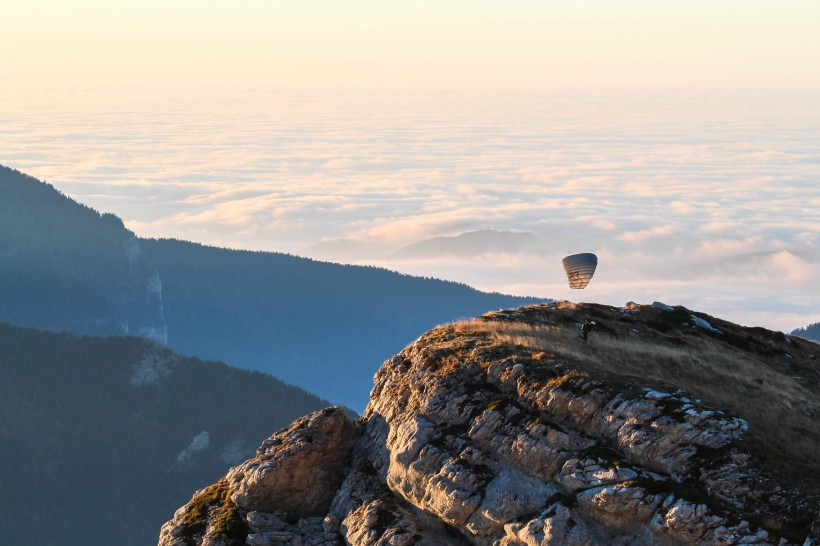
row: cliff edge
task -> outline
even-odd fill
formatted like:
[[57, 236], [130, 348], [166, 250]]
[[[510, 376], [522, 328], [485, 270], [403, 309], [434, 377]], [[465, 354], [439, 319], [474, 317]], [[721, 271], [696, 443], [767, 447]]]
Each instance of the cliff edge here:
[[[338, 408], [329, 408], [299, 419], [264, 442], [255, 457], [229, 470], [224, 479], [198, 493], [161, 529], [159, 546], [206, 545], [497, 545], [647, 545], [820, 544], [820, 423], [818, 344], [760, 328], [746, 328], [680, 307], [628, 304], [624, 308], [559, 302], [487, 314], [472, 321], [440, 326], [428, 332], [380, 367], [365, 415], [354, 423]], [[596, 322], [586, 344], [575, 335], [584, 318]]]

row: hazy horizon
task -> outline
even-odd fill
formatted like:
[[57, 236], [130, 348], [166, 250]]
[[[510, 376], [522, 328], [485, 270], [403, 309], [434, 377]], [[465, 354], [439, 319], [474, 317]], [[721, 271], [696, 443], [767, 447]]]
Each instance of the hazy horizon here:
[[[570, 5], [546, 2], [476, 3], [278, 2], [105, 2], [82, 0], [69, 6], [52, 0], [10, 1], [0, 6], [0, 16], [13, 23], [2, 37], [4, 69], [0, 79], [0, 163], [47, 181], [78, 201], [121, 217], [141, 237], [175, 237], [219, 246], [286, 252], [464, 282], [483, 290], [622, 305], [628, 301], [680, 304], [744, 324], [787, 330], [820, 321], [820, 75], [815, 68], [820, 47], [820, 3], [802, 0], [778, 5], [760, 1], [667, 3], [583, 1]], [[433, 238], [490, 229], [525, 234], [529, 243], [473, 243], [453, 254], [401, 253], [402, 248]], [[569, 291], [559, 264], [562, 255], [596, 251], [600, 267], [586, 291]]]

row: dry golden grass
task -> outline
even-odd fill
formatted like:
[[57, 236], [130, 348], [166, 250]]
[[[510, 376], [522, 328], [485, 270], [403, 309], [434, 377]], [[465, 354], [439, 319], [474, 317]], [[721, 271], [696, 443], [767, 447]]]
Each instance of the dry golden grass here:
[[[768, 355], [740, 349], [727, 343], [719, 336], [706, 335], [676, 336], [658, 332], [639, 322], [640, 333], [631, 332], [634, 322], [621, 328], [614, 315], [605, 331], [592, 332], [586, 345], [577, 336], [577, 331], [571, 320], [555, 321], [554, 325], [535, 326], [522, 322], [480, 320], [459, 324], [461, 333], [492, 337], [497, 344], [510, 344], [535, 352], [542, 352], [592, 377], [614, 385], [629, 385], [669, 391], [681, 389], [708, 407], [727, 411], [748, 421], [751, 429], [745, 443], [762, 464], [779, 473], [785, 473], [795, 480], [820, 484], [820, 401], [814, 380], [807, 382], [795, 378], [787, 367], [774, 356], [775, 350], [768, 350]], [[746, 335], [757, 330], [737, 327], [739, 332]]]

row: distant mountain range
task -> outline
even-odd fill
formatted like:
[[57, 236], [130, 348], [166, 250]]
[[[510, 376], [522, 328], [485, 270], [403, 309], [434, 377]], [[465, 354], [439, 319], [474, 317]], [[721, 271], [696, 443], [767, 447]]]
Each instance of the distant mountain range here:
[[191, 355], [222, 360], [237, 366], [265, 371], [337, 403], [362, 411], [366, 403], [372, 378], [380, 363], [425, 331], [438, 324], [500, 308], [514, 307], [545, 300], [479, 292], [463, 284], [400, 274], [379, 268], [326, 263], [281, 253], [226, 250], [183, 241], [138, 239], [115, 215], [101, 214], [62, 195], [54, 187], [6, 167], [0, 167], [0, 321], [47, 329], [96, 334], [135, 334], [167, 343], [170, 348]]
[[498, 229], [482, 229], [451, 235], [428, 238], [396, 249], [379, 242], [370, 242], [348, 239], [336, 239], [323, 242], [305, 249], [305, 255], [319, 259], [341, 259], [356, 261], [389, 257], [394, 260], [433, 259], [445, 257], [472, 258], [491, 253], [495, 254], [517, 252], [531, 252], [540, 253], [539, 240], [533, 233]]
[[252, 455], [259, 442], [297, 417], [328, 405], [325, 401], [262, 373], [235, 369], [224, 364], [179, 356], [160, 344], [144, 338], [119, 336], [99, 337], [52, 333], [0, 323], [0, 526], [0, 543], [17, 546], [65, 545], [70, 546], [144, 546], [152, 544], [169, 511], [188, 500], [191, 491], [211, 483], [230, 466]]
[[419, 259], [445, 257], [470, 257], [490, 253], [507, 253], [534, 249], [539, 241], [533, 233], [491, 229], [485, 229], [462, 233], [457, 235], [436, 237], [405, 246], [397, 251], [393, 256], [403, 259]]
[[672, 278], [696, 278], [719, 274], [732, 275], [741, 275], [748, 271], [757, 269], [770, 265], [773, 259], [782, 256], [808, 263], [816, 263], [820, 260], [820, 256], [812, 252], [791, 250], [770, 250], [750, 253], [737, 254], [707, 262], [695, 263], [685, 267], [679, 267], [666, 273]]

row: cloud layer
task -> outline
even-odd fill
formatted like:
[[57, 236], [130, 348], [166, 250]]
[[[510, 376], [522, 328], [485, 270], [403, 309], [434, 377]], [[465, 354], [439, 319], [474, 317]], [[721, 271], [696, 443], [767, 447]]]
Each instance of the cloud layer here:
[[[406, 272], [462, 281], [486, 290], [621, 304], [629, 301], [678, 303], [744, 323], [789, 329], [820, 320], [820, 106], [816, 98], [788, 95], [711, 95], [583, 96], [554, 93], [483, 93], [338, 91], [226, 90], [195, 98], [164, 95], [165, 101], [116, 96], [100, 102], [81, 94], [64, 103], [38, 103], [30, 97], [7, 95], [0, 132], [0, 162], [45, 180], [83, 203], [118, 214], [139, 236], [175, 237], [224, 246], [311, 254], [322, 258], [375, 264]], [[503, 253], [406, 258], [394, 251], [426, 239], [491, 228], [530, 233], [537, 244]], [[599, 272], [583, 294], [566, 288], [559, 258], [580, 251], [595, 251], [600, 257]], [[341, 238], [343, 244], [316, 245]]]

